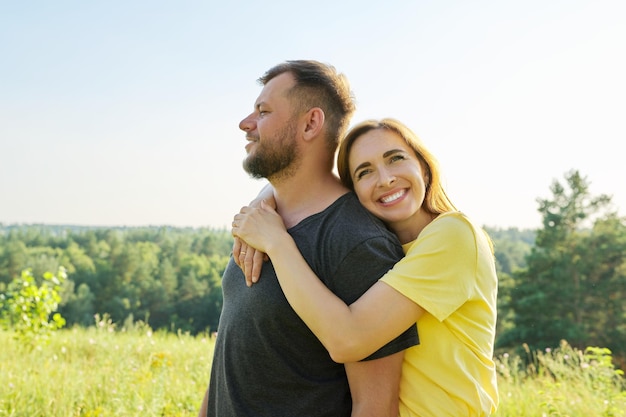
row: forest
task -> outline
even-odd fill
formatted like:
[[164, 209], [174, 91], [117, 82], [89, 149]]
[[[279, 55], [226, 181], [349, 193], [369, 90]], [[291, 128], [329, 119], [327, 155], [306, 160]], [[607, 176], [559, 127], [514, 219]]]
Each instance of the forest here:
[[[158, 330], [196, 334], [216, 331], [222, 304], [221, 276], [228, 262], [233, 241], [229, 230], [208, 228], [140, 227], [94, 227], [63, 225], [0, 225], [0, 323], [7, 299], [14, 295], [11, 284], [26, 270], [41, 284], [44, 274], [64, 270], [67, 277], [59, 291], [60, 299], [58, 310], [68, 326], [93, 326], [97, 317], [108, 316], [113, 322], [123, 324], [141, 321]], [[610, 348], [622, 369], [626, 369], [626, 271], [626, 219], [617, 213], [608, 195], [589, 195], [589, 181], [577, 171], [571, 171], [551, 185], [551, 198], [536, 200], [543, 220], [542, 227], [536, 230], [485, 228], [493, 240], [499, 279], [497, 349], [510, 349], [525, 345], [535, 349], [559, 346], [563, 339], [576, 348], [595, 346]]]

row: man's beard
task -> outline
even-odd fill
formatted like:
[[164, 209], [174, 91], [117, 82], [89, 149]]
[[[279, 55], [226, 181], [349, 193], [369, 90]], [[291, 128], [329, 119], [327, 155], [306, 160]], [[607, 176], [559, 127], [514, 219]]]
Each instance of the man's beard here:
[[273, 138], [266, 138], [262, 141], [258, 141], [254, 152], [247, 157], [243, 162], [244, 170], [250, 174], [253, 178], [265, 178], [271, 181], [291, 176], [297, 168], [298, 164], [297, 162], [299, 154], [295, 138], [296, 135], [295, 122], [289, 121], [283, 129], [275, 134]]

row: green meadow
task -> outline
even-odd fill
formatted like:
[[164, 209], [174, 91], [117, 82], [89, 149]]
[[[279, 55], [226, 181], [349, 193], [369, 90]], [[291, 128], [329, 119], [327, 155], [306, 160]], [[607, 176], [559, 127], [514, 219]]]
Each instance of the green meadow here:
[[[208, 382], [214, 339], [206, 334], [196, 336], [162, 331], [155, 332], [141, 323], [119, 330], [106, 317], [92, 327], [67, 329], [54, 332], [47, 343], [28, 347], [11, 332], [0, 331], [0, 416], [57, 417], [88, 416], [195, 416]], [[500, 397], [500, 406], [496, 416], [530, 416], [534, 417], [553, 416], [626, 416], [626, 395], [623, 373], [614, 367], [609, 350], [597, 348], [580, 351], [563, 342], [560, 347], [552, 351], [532, 352], [520, 346], [520, 354], [502, 353], [497, 357]]]
[[208, 382], [214, 341], [207, 335], [194, 337], [189, 335], [164, 332], [153, 333], [150, 329], [140, 326], [130, 331], [115, 331], [109, 322], [100, 322], [100, 326], [56, 331], [51, 337], [48, 344], [28, 349], [9, 332], [0, 332], [0, 416], [59, 417], [84, 416], [197, 416], [199, 405]]

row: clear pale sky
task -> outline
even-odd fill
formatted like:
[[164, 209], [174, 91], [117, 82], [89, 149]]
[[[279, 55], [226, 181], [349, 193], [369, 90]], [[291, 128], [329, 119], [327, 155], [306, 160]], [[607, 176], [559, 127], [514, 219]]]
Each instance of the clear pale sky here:
[[620, 0], [435, 1], [254, 1], [0, 1], [0, 223], [118, 226], [162, 225], [228, 227], [233, 215], [258, 192], [264, 182], [250, 179], [241, 168], [246, 140], [237, 123], [249, 113], [261, 88], [255, 80], [268, 68], [287, 59], [315, 59], [332, 64], [349, 77], [359, 107], [353, 121], [391, 116], [406, 122], [431, 148], [441, 163], [450, 196], [458, 207], [484, 226], [534, 228], [541, 226], [536, 199], [550, 197], [550, 184], [575, 168], [591, 182], [591, 194], [609, 193], [621, 215], [626, 209], [626, 1]]

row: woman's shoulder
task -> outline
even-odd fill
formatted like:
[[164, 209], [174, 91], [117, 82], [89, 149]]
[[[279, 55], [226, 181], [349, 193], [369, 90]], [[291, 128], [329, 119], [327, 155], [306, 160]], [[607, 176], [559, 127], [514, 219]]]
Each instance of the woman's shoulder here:
[[463, 242], [470, 242], [475, 240], [481, 229], [475, 225], [469, 217], [465, 213], [458, 211], [452, 211], [439, 214], [428, 226], [427, 225], [417, 239], [434, 239], [443, 241], [449, 244], [459, 244]]
[[424, 230], [428, 228], [433, 229], [438, 229], [438, 231], [458, 232], [464, 230], [471, 231], [476, 229], [475, 225], [465, 213], [458, 211], [449, 211], [438, 215]]
[[459, 211], [451, 211], [439, 215], [429, 226], [433, 226], [430, 231], [438, 235], [438, 237], [444, 239], [449, 242], [455, 244], [470, 244], [473, 246], [480, 246], [485, 243], [492, 248], [491, 240], [487, 233], [483, 228], [479, 226], [464, 213]]

